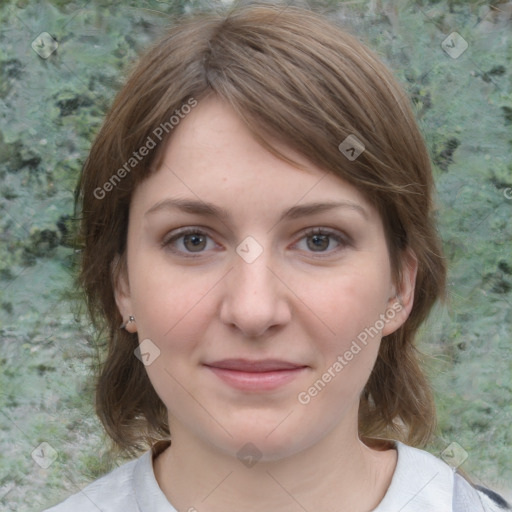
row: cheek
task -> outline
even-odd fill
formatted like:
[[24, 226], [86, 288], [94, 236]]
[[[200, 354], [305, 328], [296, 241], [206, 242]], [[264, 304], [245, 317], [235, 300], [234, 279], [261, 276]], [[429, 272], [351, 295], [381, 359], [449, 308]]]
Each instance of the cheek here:
[[309, 290], [311, 309], [318, 317], [323, 319], [332, 336], [323, 338], [332, 340], [330, 344], [334, 347], [342, 343], [342, 347], [367, 328], [373, 327], [387, 306], [389, 290], [389, 280], [376, 269], [363, 265], [362, 269], [350, 269], [344, 274], [332, 278], [327, 282], [319, 283]]
[[326, 283], [319, 283], [309, 288], [312, 308], [328, 327], [316, 332], [312, 327], [315, 322], [318, 328], [318, 321], [311, 320], [310, 335], [316, 343], [319, 356], [319, 364], [315, 377], [320, 380], [317, 387], [322, 389], [322, 397], [317, 401], [318, 405], [333, 400], [337, 403], [347, 403], [358, 398], [368, 379], [376, 360], [380, 344], [382, 323], [380, 316], [385, 312], [389, 290], [388, 275], [376, 265], [364, 265], [360, 267], [347, 269], [347, 272]]
[[309, 383], [310, 387], [302, 390], [306, 395], [304, 400], [310, 400], [312, 416], [326, 415], [335, 423], [345, 414], [350, 407], [357, 407], [360, 395], [368, 380], [377, 358], [381, 339], [380, 324], [376, 326], [380, 315], [384, 313], [386, 302], [385, 288], [377, 283], [374, 287], [368, 284], [367, 276], [353, 274], [331, 283], [329, 295], [323, 294], [318, 296], [315, 306], [326, 315], [323, 320], [335, 334], [324, 329], [325, 335], [313, 337], [319, 357], [315, 374]]
[[137, 313], [137, 324], [139, 336], [154, 337], [164, 343], [168, 343], [172, 339], [183, 339], [185, 325], [189, 329], [200, 331], [208, 316], [205, 312], [212, 306], [208, 296], [218, 280], [218, 276], [195, 268], [182, 268], [172, 265], [159, 255], [153, 257], [146, 253], [143, 258], [135, 255], [132, 262], [133, 277], [130, 281], [130, 288], [134, 309]]
[[146, 369], [153, 387], [168, 409], [186, 411], [190, 409], [190, 394], [199, 396], [201, 391], [189, 377], [190, 368], [200, 360], [201, 341], [212, 319], [213, 297], [210, 293], [217, 280], [207, 275], [197, 275], [169, 266], [163, 266], [145, 264], [134, 279], [131, 288], [134, 299], [134, 308], [136, 313], [139, 341], [149, 338], [159, 350], [159, 356]]

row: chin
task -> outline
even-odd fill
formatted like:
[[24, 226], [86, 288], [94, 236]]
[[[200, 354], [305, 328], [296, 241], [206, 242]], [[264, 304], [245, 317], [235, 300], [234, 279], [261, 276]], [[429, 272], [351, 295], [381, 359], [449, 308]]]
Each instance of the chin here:
[[281, 417], [279, 421], [271, 422], [272, 427], [268, 427], [266, 423], [260, 423], [260, 426], [254, 424], [228, 428], [233, 437], [229, 439], [229, 450], [230, 454], [235, 456], [243, 462], [243, 459], [247, 457], [250, 462], [252, 457], [260, 462], [270, 462], [280, 460], [295, 454], [303, 450], [306, 443], [300, 441], [300, 436], [290, 430], [289, 426], [279, 425], [283, 418]]

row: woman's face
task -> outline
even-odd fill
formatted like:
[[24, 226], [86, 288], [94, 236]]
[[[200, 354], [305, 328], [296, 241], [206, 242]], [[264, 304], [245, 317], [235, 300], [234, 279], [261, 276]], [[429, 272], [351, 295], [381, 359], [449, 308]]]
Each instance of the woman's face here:
[[376, 359], [381, 338], [400, 327], [411, 308], [414, 277], [414, 263], [401, 290], [403, 306], [397, 300], [382, 223], [378, 213], [353, 186], [311, 165], [292, 152], [287, 153], [308, 165], [307, 173], [276, 158], [258, 144], [229, 107], [212, 97], [202, 101], [174, 130], [161, 167], [135, 190], [130, 211], [127, 251], [127, 279], [121, 278], [116, 288], [116, 297], [123, 319], [134, 314], [136, 321], [127, 328], [137, 332], [149, 378], [168, 410], [173, 440], [183, 431], [209, 446], [234, 455], [247, 443], [252, 443], [267, 461], [305, 450], [334, 431], [356, 436], [359, 398]]

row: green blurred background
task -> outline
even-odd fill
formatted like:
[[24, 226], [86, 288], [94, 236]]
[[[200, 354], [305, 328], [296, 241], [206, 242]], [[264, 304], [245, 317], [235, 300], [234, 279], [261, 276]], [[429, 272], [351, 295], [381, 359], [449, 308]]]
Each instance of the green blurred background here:
[[[174, 14], [200, 9], [222, 9], [229, 1], [52, 1], [6, 0], [0, 6], [0, 510], [38, 511], [64, 498], [124, 461], [109, 461], [105, 439], [93, 409], [93, 383], [87, 367], [94, 356], [94, 333], [75, 305], [72, 281], [74, 251], [69, 241], [74, 189], [79, 171], [107, 109], [140, 52], [165, 30]], [[331, 16], [376, 51], [400, 79], [412, 101], [435, 167], [439, 224], [450, 269], [448, 304], [435, 310], [418, 340], [434, 385], [439, 415], [439, 432], [428, 450], [467, 472], [478, 483], [492, 487], [512, 501], [512, 307], [512, 94], [511, 1], [317, 1], [311, 0], [306, 4]], [[46, 469], [35, 462], [31, 454], [43, 442], [49, 443], [57, 458]], [[454, 31], [463, 39], [446, 39]], [[50, 54], [52, 40], [57, 48]]]

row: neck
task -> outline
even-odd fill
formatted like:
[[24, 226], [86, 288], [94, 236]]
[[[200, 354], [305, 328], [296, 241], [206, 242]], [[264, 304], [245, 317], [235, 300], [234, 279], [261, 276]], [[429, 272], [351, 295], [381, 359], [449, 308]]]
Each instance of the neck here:
[[382, 500], [390, 483], [396, 464], [396, 451], [392, 449], [371, 449], [359, 440], [356, 429], [336, 429], [313, 445], [293, 455], [270, 461], [261, 460], [253, 465], [246, 465], [240, 460], [207, 444], [190, 434], [190, 430], [178, 428], [174, 425], [172, 444], [155, 461], [154, 465], [156, 478], [163, 492], [177, 510], [209, 512], [231, 512], [242, 508], [248, 512], [267, 509], [283, 512], [302, 510], [323, 510], [327, 512], [345, 510], [355, 512], [373, 510]]

